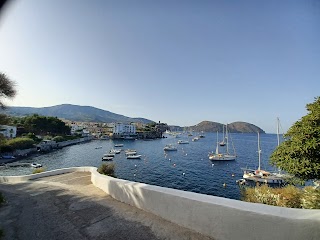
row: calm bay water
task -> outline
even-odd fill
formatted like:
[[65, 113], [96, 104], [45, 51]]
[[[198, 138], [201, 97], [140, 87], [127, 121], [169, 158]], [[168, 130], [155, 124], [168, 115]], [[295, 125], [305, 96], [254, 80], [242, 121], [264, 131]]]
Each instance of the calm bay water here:
[[[166, 187], [212, 195], [236, 199], [240, 199], [240, 194], [239, 189], [235, 181], [242, 177], [242, 167], [247, 167], [256, 168], [258, 164], [257, 143], [257, 134], [231, 134], [238, 158], [234, 161], [226, 162], [213, 162], [208, 159], [208, 152], [215, 151], [216, 143], [216, 134], [212, 133], [206, 133], [205, 137], [195, 142], [191, 141], [192, 137], [187, 137], [185, 134], [178, 138], [171, 137], [149, 141], [138, 140], [130, 141], [94, 140], [88, 143], [80, 144], [67, 147], [50, 153], [21, 160], [21, 162], [34, 162], [42, 164], [48, 170], [52, 170], [60, 168], [79, 166], [92, 166], [99, 167], [102, 163], [101, 159], [104, 154], [112, 148], [115, 143], [124, 143], [123, 149], [136, 149], [138, 153], [143, 156], [141, 159], [131, 160], [126, 159], [123, 151], [114, 157], [115, 171], [118, 178]], [[267, 170], [275, 170], [268, 163], [270, 155], [277, 145], [277, 138], [276, 134], [261, 134], [260, 139], [262, 154], [262, 167]], [[22, 175], [32, 173], [33, 169], [28, 167], [14, 167], [16, 168], [0, 169], [0, 175]], [[169, 143], [177, 145], [178, 151], [164, 153], [163, 147]], [[189, 140], [190, 144], [176, 144], [179, 139], [184, 140]], [[227, 187], [222, 187], [225, 182]], [[102, 146], [102, 148], [96, 149], [94, 148]]]

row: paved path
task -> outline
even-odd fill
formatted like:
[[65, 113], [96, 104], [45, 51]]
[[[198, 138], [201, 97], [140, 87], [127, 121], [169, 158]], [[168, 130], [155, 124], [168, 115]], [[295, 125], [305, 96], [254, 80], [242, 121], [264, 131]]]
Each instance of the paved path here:
[[119, 240], [126, 239], [195, 239], [207, 240], [211, 239], [200, 234], [174, 224], [154, 215], [115, 200], [93, 185], [90, 180], [90, 173], [85, 173], [75, 172], [66, 174], [53, 176], [18, 184], [0, 184], [0, 190], [6, 198], [7, 202], [4, 206], [0, 207], [0, 229], [3, 229], [5, 234], [4, 239], [16, 239], [20, 240], [29, 239], [35, 240], [42, 239], [64, 239], [62, 240], [75, 239], [79, 240], [86, 239], [106, 239], [111, 240], [115, 239]]

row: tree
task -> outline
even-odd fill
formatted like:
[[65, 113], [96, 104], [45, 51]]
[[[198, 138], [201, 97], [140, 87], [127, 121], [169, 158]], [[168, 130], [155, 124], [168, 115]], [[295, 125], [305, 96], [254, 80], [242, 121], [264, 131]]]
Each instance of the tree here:
[[280, 144], [272, 154], [269, 161], [274, 165], [303, 180], [309, 180], [320, 179], [320, 97], [316, 97], [314, 102], [306, 105], [306, 107], [308, 114], [295, 123], [284, 136], [287, 140]]
[[5, 110], [6, 106], [2, 100], [2, 98], [7, 98], [11, 99], [15, 97], [16, 93], [15, 87], [15, 83], [8, 78], [5, 74], [1, 73], [0, 74], [0, 108]]

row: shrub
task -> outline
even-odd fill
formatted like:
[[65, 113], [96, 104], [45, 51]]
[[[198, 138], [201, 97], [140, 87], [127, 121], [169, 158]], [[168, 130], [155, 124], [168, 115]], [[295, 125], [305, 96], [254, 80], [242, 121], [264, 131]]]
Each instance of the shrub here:
[[55, 137], [51, 140], [58, 142], [66, 141], [65, 140], [65, 138], [61, 136], [57, 136]]
[[303, 189], [303, 195], [301, 199], [301, 202], [302, 208], [311, 209], [320, 209], [320, 189], [316, 189], [312, 187], [308, 186]]
[[37, 168], [33, 170], [32, 174], [35, 174], [40, 173], [45, 171], [45, 168], [40, 167], [42, 168]]
[[103, 163], [98, 169], [98, 172], [101, 174], [107, 175], [112, 177], [116, 177], [114, 171], [115, 165], [113, 163], [107, 164]]
[[21, 137], [17, 138], [11, 139], [6, 142], [6, 145], [14, 149], [26, 149], [31, 148], [33, 147], [35, 142], [31, 139], [26, 137]]
[[302, 189], [290, 185], [283, 188], [272, 188], [265, 185], [261, 185], [263, 186], [258, 186], [254, 188], [246, 188], [242, 190], [242, 200], [249, 202], [261, 203], [276, 206], [294, 208], [316, 209], [320, 209], [320, 190], [309, 186]]

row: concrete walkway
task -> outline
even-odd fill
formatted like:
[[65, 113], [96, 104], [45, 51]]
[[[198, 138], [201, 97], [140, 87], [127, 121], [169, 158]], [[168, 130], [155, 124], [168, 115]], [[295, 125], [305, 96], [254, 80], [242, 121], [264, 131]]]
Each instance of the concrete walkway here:
[[81, 240], [84, 239], [115, 239], [119, 240], [126, 239], [202, 239], [200, 240], [212, 239], [190, 230], [169, 222], [161, 218], [128, 205], [115, 200], [91, 184], [90, 177], [90, 173], [75, 172], [66, 174], [53, 176], [18, 184], [0, 184], [0, 191], [8, 202], [0, 208], [0, 229], [3, 229], [5, 235], [3, 239], [64, 239], [62, 240], [73, 239]]

